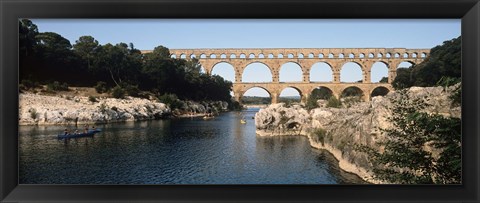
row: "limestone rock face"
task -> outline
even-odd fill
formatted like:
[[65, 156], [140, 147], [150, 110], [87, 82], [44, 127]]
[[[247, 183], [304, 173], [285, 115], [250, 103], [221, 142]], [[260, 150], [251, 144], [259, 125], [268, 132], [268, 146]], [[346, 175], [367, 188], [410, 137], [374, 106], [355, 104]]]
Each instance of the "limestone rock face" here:
[[[395, 99], [399, 97], [398, 92], [391, 92], [384, 97], [380, 96], [374, 97], [368, 102], [361, 102], [354, 105], [349, 108], [330, 108], [322, 107], [313, 109], [309, 112], [299, 106], [293, 106], [288, 108], [283, 104], [273, 104], [264, 109], [260, 110], [255, 117], [255, 122], [258, 135], [282, 135], [301, 134], [308, 137], [312, 146], [329, 150], [340, 161], [340, 165], [343, 169], [357, 174], [361, 177], [368, 181], [377, 182], [371, 179], [371, 166], [365, 153], [359, 152], [354, 148], [360, 145], [366, 145], [381, 151], [381, 147], [376, 145], [377, 141], [385, 138], [383, 134], [379, 129], [388, 129], [393, 126], [387, 119], [391, 114], [392, 103], [390, 101], [391, 98]], [[449, 97], [458, 86], [453, 86], [445, 89], [442, 87], [412, 87], [407, 92], [411, 100], [418, 98], [424, 100], [429, 106], [425, 110], [425, 112], [460, 118], [461, 114], [461, 107], [452, 107], [452, 103]], [[293, 123], [299, 123], [300, 131], [287, 127]], [[315, 133], [316, 129], [325, 129], [325, 134], [320, 136]]]
[[304, 124], [310, 122], [310, 117], [308, 111], [298, 105], [295, 105], [289, 108], [285, 107], [283, 103], [273, 104], [267, 108], [259, 110], [255, 116], [255, 122], [257, 129], [263, 129], [274, 132], [283, 133], [290, 133], [299, 131]]
[[74, 124], [76, 121], [78, 124], [87, 123], [103, 123], [127, 121], [147, 120], [165, 117], [170, 114], [170, 110], [165, 104], [150, 100], [130, 97], [124, 99], [104, 98], [97, 99], [98, 102], [90, 102], [87, 97], [72, 97], [74, 98], [55, 96], [48, 96], [25, 93], [19, 94], [19, 125], [27, 125]]

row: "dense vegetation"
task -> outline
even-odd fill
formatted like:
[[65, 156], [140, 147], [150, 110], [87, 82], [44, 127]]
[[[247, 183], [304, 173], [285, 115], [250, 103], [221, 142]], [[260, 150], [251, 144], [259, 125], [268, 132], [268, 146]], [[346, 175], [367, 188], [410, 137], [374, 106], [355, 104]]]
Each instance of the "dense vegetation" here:
[[446, 85], [444, 81], [448, 81], [452, 84], [461, 81], [461, 37], [446, 41], [442, 44], [431, 49], [429, 56], [421, 63], [409, 68], [399, 68], [397, 71], [397, 76], [392, 84], [395, 89], [400, 89], [415, 86], [428, 87], [426, 86]]
[[329, 100], [332, 96], [333, 98], [333, 94], [331, 90], [327, 88], [323, 88], [322, 87], [318, 88], [315, 88], [307, 99], [305, 107], [309, 110], [319, 107], [317, 101], [321, 99], [324, 100]]
[[156, 47], [152, 53], [143, 54], [131, 44], [124, 43], [100, 45], [92, 36], [82, 36], [72, 45], [69, 40], [56, 33], [50, 32], [38, 32], [37, 26], [27, 19], [19, 20], [20, 80], [22, 87], [29, 88], [41, 85], [51, 84], [52, 90], [61, 90], [67, 85], [93, 87], [100, 93], [108, 92], [119, 99], [125, 95], [138, 96], [140, 91], [146, 91], [152, 93], [158, 97], [172, 94], [183, 100], [211, 100], [231, 102], [230, 92], [233, 84], [219, 76], [211, 76], [200, 72], [201, 67], [197, 59], [188, 60], [171, 58], [168, 48], [161, 46]]
[[375, 178], [393, 183], [408, 184], [457, 184], [461, 183], [461, 122], [460, 118], [446, 117], [436, 114], [431, 114], [421, 111], [427, 106], [422, 99], [411, 99], [404, 89], [399, 91], [400, 98], [390, 100], [393, 103], [392, 114], [388, 119], [394, 126], [388, 129], [379, 129], [386, 134], [387, 139], [379, 143], [385, 147], [381, 153], [371, 147], [365, 146], [360, 147], [360, 150], [366, 152], [371, 157], [374, 168]]
[[271, 98], [269, 97], [250, 96], [249, 96], [244, 96], [241, 98], [242, 104], [249, 105], [262, 105], [267, 104], [267, 105], [271, 103]]

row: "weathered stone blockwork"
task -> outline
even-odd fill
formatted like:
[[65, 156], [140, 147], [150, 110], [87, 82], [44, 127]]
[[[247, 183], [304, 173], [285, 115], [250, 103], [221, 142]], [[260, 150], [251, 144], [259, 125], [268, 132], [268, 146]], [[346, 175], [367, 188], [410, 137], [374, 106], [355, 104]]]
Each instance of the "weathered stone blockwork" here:
[[[207, 74], [211, 74], [213, 68], [216, 64], [224, 62], [230, 64], [234, 67], [235, 75], [235, 81], [233, 87], [235, 98], [239, 101], [243, 94], [250, 88], [257, 87], [265, 89], [272, 96], [272, 103], [276, 103], [281, 92], [284, 88], [291, 87], [299, 91], [304, 102], [312, 90], [318, 87], [325, 87], [330, 89], [337, 98], [341, 95], [342, 91], [351, 86], [357, 87], [363, 91], [365, 96], [365, 100], [370, 100], [370, 96], [373, 90], [378, 87], [384, 87], [392, 91], [391, 82], [396, 78], [396, 70], [400, 63], [405, 62], [409, 62], [413, 64], [421, 63], [428, 55], [431, 49], [380, 48], [298, 48], [284, 49], [280, 48], [264, 49], [258, 49], [170, 49], [171, 56], [177, 58], [190, 58], [195, 57], [200, 61]], [[250, 83], [242, 82], [242, 77], [244, 69], [251, 63], [261, 63], [266, 65], [270, 70], [272, 74], [272, 82], [266, 83]], [[302, 82], [279, 82], [279, 75], [281, 66], [289, 61], [297, 64], [301, 67], [303, 78]], [[346, 83], [340, 82], [340, 73], [342, 66], [349, 62], [353, 62], [359, 65], [362, 70], [362, 83]], [[319, 62], [326, 62], [332, 69], [332, 74], [333, 81], [329, 83], [313, 82], [310, 81], [310, 71], [312, 66]], [[388, 83], [371, 83], [371, 71], [372, 65], [377, 62], [383, 62], [388, 68]], [[143, 51], [144, 54], [152, 51]]]

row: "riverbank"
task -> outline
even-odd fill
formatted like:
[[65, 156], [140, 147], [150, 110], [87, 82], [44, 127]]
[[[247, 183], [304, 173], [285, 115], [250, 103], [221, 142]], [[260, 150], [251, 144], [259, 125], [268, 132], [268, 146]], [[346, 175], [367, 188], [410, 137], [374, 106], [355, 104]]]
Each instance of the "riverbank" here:
[[381, 184], [386, 183], [381, 181], [373, 179], [373, 174], [364, 168], [358, 166], [352, 163], [348, 160], [342, 156], [342, 151], [341, 151], [333, 146], [328, 144], [323, 144], [316, 141], [312, 138], [308, 132], [308, 130], [304, 130], [296, 132], [288, 132], [280, 134], [269, 132], [262, 130], [256, 130], [257, 135], [264, 137], [273, 136], [304, 136], [308, 139], [310, 146], [317, 149], [324, 150], [328, 151], [331, 155], [333, 155], [338, 162], [339, 167], [346, 172], [355, 174], [363, 180], [369, 183], [377, 184]]
[[[374, 183], [388, 183], [374, 179], [373, 167], [367, 154], [357, 150], [360, 145], [371, 147], [379, 152], [383, 150], [382, 146], [377, 145], [378, 141], [385, 140], [385, 134], [378, 129], [389, 129], [392, 125], [387, 118], [392, 115], [391, 109], [392, 105], [391, 100], [398, 98], [398, 93], [392, 92], [384, 97], [373, 97], [372, 101], [356, 103], [347, 108], [331, 108], [321, 107], [308, 111], [301, 106], [295, 105], [288, 107], [283, 104], [273, 104], [266, 108], [259, 111], [255, 117], [256, 129], [258, 136], [269, 136], [298, 135], [308, 137], [311, 146], [315, 148], [324, 149], [330, 152], [339, 162], [339, 166], [344, 170], [356, 174], [367, 182]], [[445, 89], [441, 87], [429, 87], [425, 88], [413, 87], [406, 92], [412, 100], [421, 98], [429, 105], [425, 110], [426, 112], [445, 116], [460, 118], [462, 109], [458, 106], [453, 106], [450, 97], [455, 87]]]
[[219, 112], [228, 110], [228, 103], [219, 101], [205, 102], [180, 101], [181, 105], [178, 109], [171, 110], [166, 104], [153, 100], [131, 97], [128, 96], [122, 99], [102, 97], [96, 97], [94, 99], [84, 96], [73, 96], [68, 94], [44, 95], [26, 92], [19, 94], [19, 125], [70, 125], [93, 124], [99, 124], [121, 122], [150, 120], [177, 117], [184, 117], [203, 116], [208, 112]]

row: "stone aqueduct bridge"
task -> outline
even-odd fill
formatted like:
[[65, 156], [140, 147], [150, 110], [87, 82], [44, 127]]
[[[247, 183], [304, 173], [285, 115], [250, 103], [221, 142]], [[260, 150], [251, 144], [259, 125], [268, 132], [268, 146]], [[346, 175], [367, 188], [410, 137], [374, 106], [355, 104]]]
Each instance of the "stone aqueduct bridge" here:
[[[381, 48], [307, 48], [283, 49], [279, 48], [269, 49], [263, 49], [170, 49], [171, 56], [177, 58], [190, 58], [194, 57], [198, 59], [207, 74], [211, 74], [212, 70], [216, 64], [224, 62], [233, 66], [235, 74], [235, 81], [233, 85], [234, 96], [239, 103], [244, 93], [251, 88], [256, 87], [265, 89], [270, 95], [272, 99], [272, 103], [277, 103], [280, 94], [283, 89], [290, 87], [296, 89], [300, 94], [304, 102], [308, 96], [315, 88], [324, 87], [330, 89], [335, 97], [339, 98], [342, 92], [349, 87], [357, 87], [363, 92], [365, 100], [369, 100], [374, 89], [383, 87], [390, 91], [393, 89], [391, 83], [396, 76], [396, 70], [400, 63], [405, 62], [409, 62], [413, 64], [417, 64], [423, 61], [429, 53], [430, 49]], [[246, 67], [252, 63], [261, 63], [265, 65], [270, 69], [272, 76], [272, 82], [256, 83], [252, 83], [242, 82], [242, 75]], [[304, 79], [300, 82], [279, 82], [279, 77], [280, 69], [282, 65], [290, 62], [297, 63], [301, 68]], [[340, 73], [342, 66], [350, 61], [357, 64], [362, 68], [362, 83], [350, 83], [340, 82]], [[332, 82], [310, 82], [310, 70], [313, 65], [319, 62], [323, 62], [329, 65], [332, 70]], [[388, 83], [371, 83], [371, 71], [372, 65], [377, 62], [383, 62], [388, 68]], [[152, 51], [142, 51], [145, 53]]]

